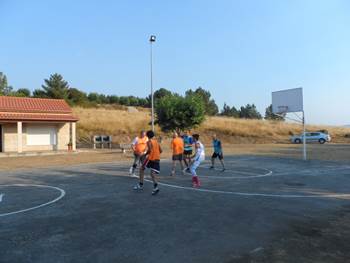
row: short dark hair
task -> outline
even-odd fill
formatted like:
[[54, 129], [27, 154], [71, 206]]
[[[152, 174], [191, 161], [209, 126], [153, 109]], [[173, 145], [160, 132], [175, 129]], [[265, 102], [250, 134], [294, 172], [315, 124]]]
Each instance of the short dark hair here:
[[193, 134], [192, 137], [198, 141], [199, 139], [199, 134]]
[[149, 139], [152, 139], [155, 135], [153, 131], [151, 130], [149, 130], [149, 132], [148, 130], [146, 134]]

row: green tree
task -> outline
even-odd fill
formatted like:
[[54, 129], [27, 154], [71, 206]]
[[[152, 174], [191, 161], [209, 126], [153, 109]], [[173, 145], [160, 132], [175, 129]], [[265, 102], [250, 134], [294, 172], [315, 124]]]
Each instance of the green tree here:
[[107, 96], [107, 98], [110, 104], [119, 104], [119, 97], [114, 95], [109, 95], [111, 96]]
[[41, 89], [35, 89], [33, 92], [33, 97], [36, 98], [48, 98], [48, 97], [45, 91]]
[[285, 119], [284, 117], [274, 114], [272, 110], [272, 105], [271, 105], [267, 107], [265, 111], [265, 119], [268, 120], [284, 121]]
[[122, 105], [126, 105], [125, 106], [129, 105], [129, 97], [125, 96], [121, 96], [119, 99], [119, 103]]
[[262, 119], [262, 118], [261, 114], [257, 111], [256, 106], [253, 104], [248, 104], [244, 107], [243, 105], [241, 108], [239, 114], [240, 118], [251, 119]]
[[86, 106], [89, 102], [86, 93], [83, 92], [78, 89], [74, 88], [69, 88], [68, 93], [68, 99], [70, 103], [70, 104], [75, 105]]
[[11, 95], [12, 91], [13, 91], [13, 87], [8, 85], [8, 83], [6, 75], [2, 72], [0, 72], [0, 95], [4, 95], [6, 96]]
[[[154, 100], [154, 104], [155, 104], [162, 98], [169, 95], [172, 95], [172, 92], [164, 88], [159, 88], [161, 89], [156, 90], [153, 95]], [[151, 107], [151, 93], [147, 98], [148, 103], [147, 104], [148, 107]]]
[[89, 101], [95, 103], [99, 104], [101, 103], [100, 98], [98, 93], [96, 93], [92, 92], [94, 93], [89, 93], [88, 98]]
[[204, 121], [205, 115], [205, 107], [203, 102], [200, 97], [195, 95], [190, 95], [185, 97], [175, 94], [171, 94], [159, 99], [155, 107], [156, 117], [156, 123], [160, 126], [163, 131], [182, 130], [191, 129], [199, 125]]
[[226, 116], [230, 117], [239, 118], [239, 111], [233, 106], [231, 107], [225, 103], [224, 104], [222, 111], [221, 109], [220, 115], [222, 116]]
[[44, 92], [48, 98], [61, 99], [69, 100], [68, 99], [68, 93], [69, 87], [68, 82], [66, 82], [60, 74], [55, 73], [51, 75], [49, 79], [44, 79], [45, 84], [41, 86]]
[[21, 88], [23, 89], [18, 89], [18, 90], [14, 92], [14, 96], [25, 97], [30, 97], [31, 95], [31, 93], [29, 89]]
[[187, 91], [186, 92], [186, 96], [193, 95], [197, 95], [201, 97], [205, 106], [205, 113], [208, 115], [217, 115], [219, 111], [217, 104], [216, 105], [215, 100], [211, 99], [211, 94], [209, 91], [202, 89], [204, 88], [199, 87], [194, 91], [191, 89]]

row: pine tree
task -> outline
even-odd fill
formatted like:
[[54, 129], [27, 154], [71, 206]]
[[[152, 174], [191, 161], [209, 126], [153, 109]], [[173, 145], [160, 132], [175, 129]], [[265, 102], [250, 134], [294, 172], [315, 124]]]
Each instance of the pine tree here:
[[51, 75], [49, 79], [45, 79], [45, 85], [41, 85], [45, 95], [49, 98], [59, 99], [63, 99], [68, 100], [68, 95], [69, 87], [68, 82], [66, 82], [60, 74], [54, 73], [56, 74]]

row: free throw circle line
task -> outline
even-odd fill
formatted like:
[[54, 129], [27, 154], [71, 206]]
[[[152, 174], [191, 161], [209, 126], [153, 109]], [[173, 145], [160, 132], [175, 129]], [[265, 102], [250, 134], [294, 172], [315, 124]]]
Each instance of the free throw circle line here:
[[10, 184], [6, 185], [0, 185], [0, 189], [2, 187], [16, 186], [23, 187], [32, 187], [47, 188], [56, 190], [60, 192], [60, 195], [56, 198], [55, 199], [40, 205], [39, 205], [25, 209], [20, 210], [12, 212], [1, 214], [0, 213], [0, 217], [3, 217], [16, 214], [27, 212], [33, 210], [47, 206], [56, 202], [63, 198], [65, 195], [65, 191], [62, 189], [57, 187], [46, 185], [26, 184]]
[[[225, 171], [228, 171], [235, 172], [238, 174], [245, 174], [249, 176], [209, 176], [201, 175], [200, 177], [206, 178], [223, 179], [244, 179], [257, 178], [271, 176], [273, 173], [273, 171], [263, 168], [259, 168], [262, 170], [264, 170], [268, 172], [264, 174], [257, 174], [246, 172], [242, 172], [231, 169], [225, 169]], [[208, 166], [204, 166], [201, 168], [211, 168]], [[213, 169], [215, 170], [219, 170], [221, 169], [215, 168]]]

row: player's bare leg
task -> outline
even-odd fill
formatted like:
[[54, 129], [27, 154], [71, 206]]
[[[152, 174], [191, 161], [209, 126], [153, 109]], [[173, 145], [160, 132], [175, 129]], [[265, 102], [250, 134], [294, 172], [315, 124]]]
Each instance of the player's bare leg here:
[[151, 172], [151, 176], [153, 183], [154, 187], [152, 193], [152, 195], [156, 195], [159, 191], [157, 178], [156, 174], [152, 169]]
[[172, 165], [172, 169], [171, 176], [175, 176], [176, 164], [176, 160], [173, 160]]
[[219, 159], [222, 166], [222, 171], [225, 171], [226, 170], [225, 165], [223, 159]]
[[134, 190], [143, 190], [144, 178], [144, 169], [145, 168], [141, 167], [139, 173], [139, 182], [138, 184], [134, 186]]

